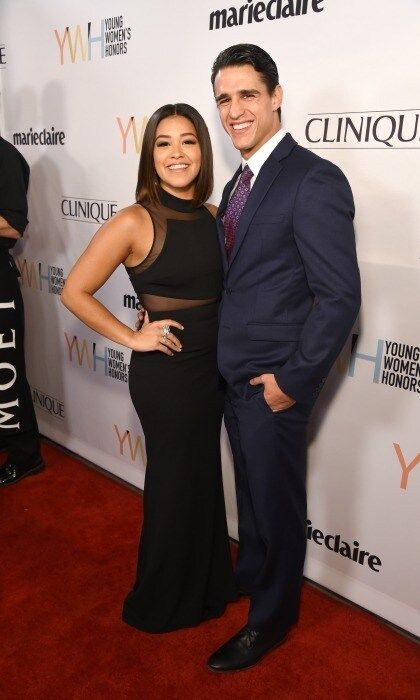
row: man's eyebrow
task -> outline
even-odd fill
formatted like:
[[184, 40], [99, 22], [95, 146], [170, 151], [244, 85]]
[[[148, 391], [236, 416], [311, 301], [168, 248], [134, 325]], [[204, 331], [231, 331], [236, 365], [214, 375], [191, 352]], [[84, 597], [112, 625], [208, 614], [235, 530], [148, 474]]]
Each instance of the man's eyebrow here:
[[[238, 91], [241, 96], [246, 95], [252, 94], [255, 95], [259, 95], [260, 91], [256, 89], [253, 89], [249, 88], [251, 89], [243, 89]], [[227, 93], [223, 93], [215, 97], [215, 101], [218, 102], [223, 99], [228, 98], [229, 98], [229, 94]]]

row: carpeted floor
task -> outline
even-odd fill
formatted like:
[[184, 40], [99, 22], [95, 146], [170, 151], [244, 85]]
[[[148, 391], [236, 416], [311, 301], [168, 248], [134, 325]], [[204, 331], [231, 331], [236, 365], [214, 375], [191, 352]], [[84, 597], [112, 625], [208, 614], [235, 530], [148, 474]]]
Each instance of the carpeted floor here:
[[43, 450], [48, 467], [44, 472], [0, 491], [1, 562], [0, 595], [0, 699], [5, 700], [23, 698], [49, 700], [103, 698], [139, 700], [187, 699], [202, 700], [317, 699], [420, 698], [419, 647], [360, 609], [339, 602], [310, 586], [304, 586], [301, 621], [285, 645], [249, 671], [226, 675], [211, 674], [204, 665], [209, 654], [242, 626], [246, 618], [247, 599], [231, 605], [223, 617], [195, 628], [163, 635], [149, 635], [138, 632], [120, 622], [121, 603], [132, 582], [135, 568], [141, 500], [137, 494], [45, 443]]

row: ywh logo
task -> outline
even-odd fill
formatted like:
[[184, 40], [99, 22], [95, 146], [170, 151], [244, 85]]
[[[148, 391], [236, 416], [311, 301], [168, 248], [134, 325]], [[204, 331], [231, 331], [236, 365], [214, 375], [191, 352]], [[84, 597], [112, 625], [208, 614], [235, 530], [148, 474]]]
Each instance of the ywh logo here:
[[63, 268], [54, 265], [44, 264], [40, 262], [36, 263], [25, 258], [23, 259], [15, 258], [16, 265], [20, 273], [22, 286], [53, 294], [61, 294], [65, 281]]
[[412, 461], [408, 463], [407, 462], [400, 445], [397, 443], [392, 443], [397, 456], [401, 469], [401, 476], [400, 487], [403, 491], [407, 489], [409, 476], [410, 474], [419, 463], [420, 465], [420, 453], [416, 455]]
[[131, 27], [124, 27], [124, 17], [120, 16], [110, 17], [100, 20], [99, 27], [93, 28], [93, 23], [89, 21], [84, 29], [79, 24], [72, 28], [66, 27], [61, 33], [55, 28], [54, 33], [59, 49], [59, 56], [61, 65], [70, 59], [71, 63], [78, 61], [91, 61], [94, 56], [102, 59], [113, 56], [120, 56], [126, 54], [128, 50], [128, 43], [131, 38]]
[[148, 116], [144, 116], [139, 124], [133, 116], [128, 119], [129, 120], [124, 122], [120, 117], [116, 117], [117, 122], [121, 138], [121, 149], [123, 154], [127, 154], [127, 149], [129, 146], [131, 151], [134, 147], [134, 151], [139, 154], [141, 150], [144, 133], [148, 120]]
[[128, 429], [121, 429], [115, 424], [113, 425], [115, 431], [118, 443], [119, 454], [124, 457], [128, 457], [132, 462], [140, 461], [144, 467], [146, 467], [147, 461], [145, 447], [143, 438], [139, 435], [134, 438]]
[[109, 347], [104, 347], [102, 354], [98, 352], [96, 342], [87, 341], [86, 339], [79, 339], [75, 334], [71, 339], [66, 332], [64, 334], [68, 352], [69, 361], [76, 364], [80, 367], [96, 372], [99, 368], [103, 369], [105, 376], [126, 383], [128, 382], [128, 364], [125, 360], [124, 351]]

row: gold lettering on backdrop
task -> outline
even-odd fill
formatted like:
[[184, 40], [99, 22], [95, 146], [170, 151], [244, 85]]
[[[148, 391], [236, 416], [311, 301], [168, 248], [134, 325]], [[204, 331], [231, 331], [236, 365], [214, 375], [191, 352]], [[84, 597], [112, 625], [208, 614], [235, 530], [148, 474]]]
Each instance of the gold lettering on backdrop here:
[[140, 128], [138, 127], [134, 117], [130, 117], [126, 127], [124, 127], [121, 118], [119, 117], [116, 118], [122, 138], [122, 152], [125, 154], [127, 151], [127, 139], [130, 132], [132, 131], [133, 135], [135, 150], [137, 154], [140, 153], [141, 148], [145, 129], [148, 121], [148, 117], [144, 116], [141, 124]]
[[83, 41], [82, 33], [80, 25], [77, 25], [75, 33], [74, 42], [69, 27], [65, 29], [62, 40], [56, 28], [54, 32], [60, 51], [60, 64], [64, 65], [64, 49], [67, 38], [68, 40], [71, 62], [75, 64], [77, 53], [78, 44], [80, 47], [81, 57], [84, 62], [86, 59], [86, 46]]
[[401, 448], [398, 443], [393, 443], [394, 448], [396, 453], [401, 467], [402, 473], [401, 477], [400, 488], [406, 490], [407, 488], [409, 475], [414, 468], [420, 463], [420, 453], [408, 464], [407, 464]]
[[130, 432], [127, 428], [122, 434], [116, 424], [114, 424], [114, 429], [116, 433], [119, 445], [119, 451], [121, 456], [126, 456], [124, 450], [126, 442], [128, 444], [129, 455], [134, 462], [138, 454], [141, 456], [141, 461], [145, 467], [147, 462], [144, 445], [142, 437], [138, 434], [134, 443]]
[[70, 343], [69, 337], [66, 332], [64, 333], [69, 353], [69, 359], [72, 363], [73, 359], [73, 352], [74, 346], [76, 349], [77, 358], [79, 366], [83, 366], [84, 357], [86, 356], [87, 365], [91, 370], [92, 366], [92, 357], [88, 350], [87, 343], [86, 339], [84, 339], [81, 345], [81, 350], [79, 347], [79, 342], [77, 336], [74, 335]]
[[20, 273], [23, 285], [35, 289], [40, 289], [39, 280], [38, 276], [36, 271], [34, 262], [29, 262], [25, 259], [22, 261], [15, 257], [15, 262], [18, 269]]

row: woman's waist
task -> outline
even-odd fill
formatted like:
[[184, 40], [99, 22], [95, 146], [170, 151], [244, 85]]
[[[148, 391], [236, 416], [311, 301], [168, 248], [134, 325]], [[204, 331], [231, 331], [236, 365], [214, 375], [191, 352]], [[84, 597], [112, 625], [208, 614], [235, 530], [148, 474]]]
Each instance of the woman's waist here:
[[150, 322], [157, 321], [168, 320], [170, 326], [170, 321], [175, 321], [179, 323], [183, 326], [182, 330], [172, 325], [171, 332], [178, 337], [182, 344], [182, 350], [180, 355], [193, 352], [205, 350], [215, 350], [217, 341], [218, 321], [218, 301], [213, 303], [195, 307], [172, 310], [160, 311], [148, 311], [149, 319]]
[[184, 321], [187, 323], [201, 323], [206, 321], [210, 321], [218, 317], [219, 300], [215, 300], [201, 304], [193, 302], [196, 300], [190, 300], [194, 305], [177, 308], [171, 308], [171, 299], [166, 298], [168, 309], [155, 310], [146, 308], [150, 321], [155, 321], [167, 319], [175, 320], [184, 325]]

